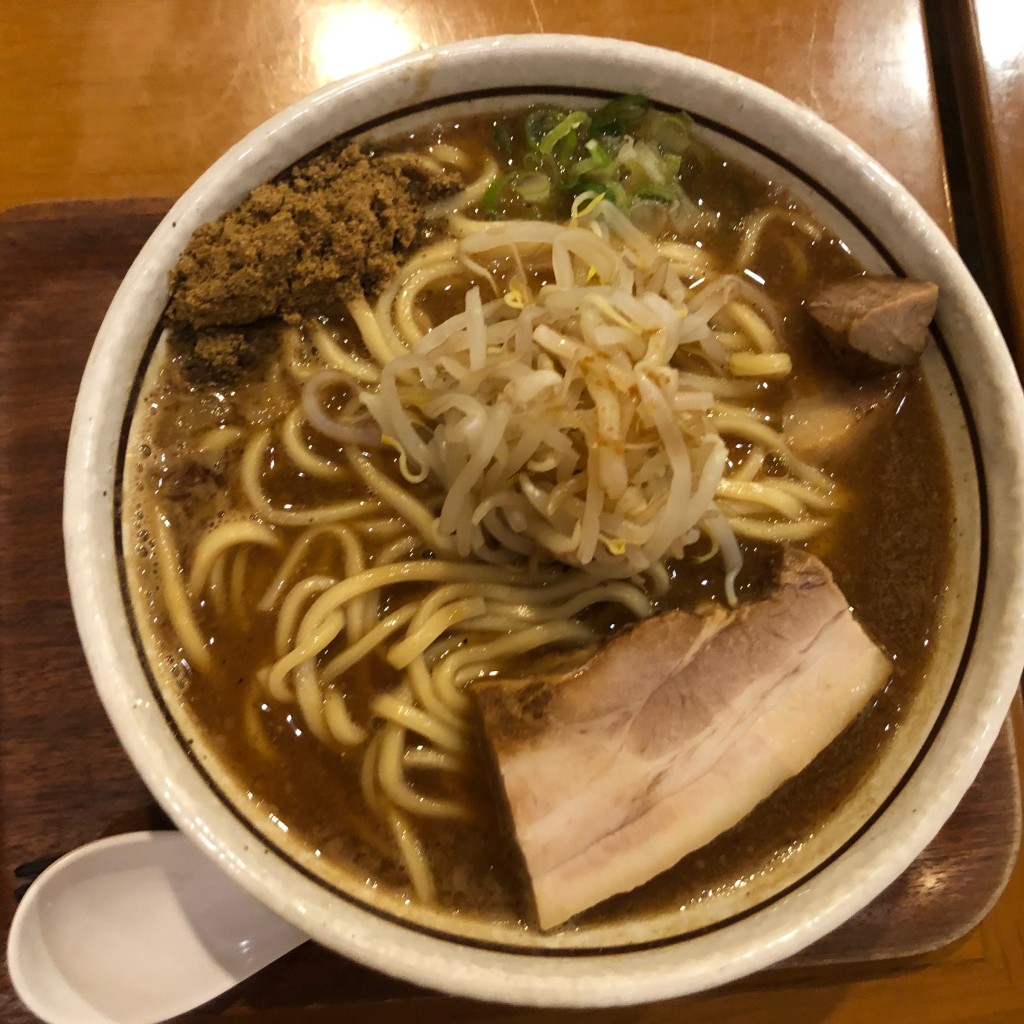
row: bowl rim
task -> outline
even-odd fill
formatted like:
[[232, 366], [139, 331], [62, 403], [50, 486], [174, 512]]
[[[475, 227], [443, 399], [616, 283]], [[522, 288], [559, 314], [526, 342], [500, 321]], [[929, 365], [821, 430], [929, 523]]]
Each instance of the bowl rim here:
[[[166, 270], [195, 226], [238, 201], [253, 186], [315, 147], [307, 144], [346, 103], [390, 116], [392, 95], [423, 96], [423, 104], [442, 105], [459, 75], [512, 74], [530, 61], [549, 66], [523, 84], [583, 89], [599, 67], [613, 65], [623, 77], [651, 77], [664, 89], [696, 84], [720, 97], [734, 98], [746, 117], [762, 117], [765, 134], [783, 129], [844, 178], [876, 196], [905, 229], [908, 251], [927, 252], [949, 281], [951, 297], [982, 342], [972, 390], [985, 392], [985, 406], [967, 405], [979, 422], [988, 462], [997, 462], [1002, 471], [996, 491], [979, 481], [993, 540], [986, 585], [1001, 581], [987, 613], [1009, 627], [1024, 620], [1024, 533], [1011, 514], [1024, 498], [1024, 401], [1008, 351], [978, 290], [944, 234], [902, 186], [865, 152], [813, 113], [758, 83], [699, 59], [637, 43], [580, 36], [525, 35], [482, 38], [412, 54], [313, 92], [256, 128], [212, 165], [182, 196], [153, 233], [125, 277], [98, 332], [75, 407], [65, 478], [64, 533], [74, 613], [98, 693], [124, 747], [150, 790], [176, 823], [258, 898], [318, 940], [370, 966], [456, 994], [537, 1005], [598, 1006], [665, 998], [720, 984], [793, 954], [865, 905], [904, 870], [954, 809], [994, 743], [1024, 663], [1024, 630], [998, 629], [984, 660], [987, 677], [975, 685], [988, 706], [963, 710], [969, 740], [946, 738], [927, 752], [931, 801], [920, 802], [914, 777], [883, 815], [904, 814], [909, 822], [895, 851], [877, 828], [825, 870], [830, 879], [842, 869], [857, 883], [827, 892], [819, 876], [758, 913], [760, 924], [737, 945], [708, 943], [704, 956], [679, 955], [677, 946], [612, 954], [551, 951], [544, 959], [466, 946], [462, 941], [421, 935], [348, 904], [325, 909], [322, 897], [289, 866], [244, 834], [203, 783], [196, 789], [196, 767], [176, 744], [138, 685], [139, 666], [125, 656], [129, 624], [117, 585], [113, 536], [118, 513], [113, 477], [124, 409], [118, 391], [119, 374], [140, 362], [125, 355], [133, 324], [155, 321], [166, 300]], [[346, 133], [368, 121], [362, 117], [323, 137]]]

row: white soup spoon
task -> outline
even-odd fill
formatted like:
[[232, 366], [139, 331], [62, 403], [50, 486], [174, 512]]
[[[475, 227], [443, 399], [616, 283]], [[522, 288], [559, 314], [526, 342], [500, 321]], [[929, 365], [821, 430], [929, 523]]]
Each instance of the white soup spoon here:
[[100, 840], [75, 850], [52, 864], [30, 885], [14, 916], [7, 947], [9, 973], [15, 989], [27, 1008], [49, 1024], [155, 1024], [206, 1003], [307, 940], [307, 936], [271, 912], [227, 876], [214, 862], [178, 831], [132, 833]]

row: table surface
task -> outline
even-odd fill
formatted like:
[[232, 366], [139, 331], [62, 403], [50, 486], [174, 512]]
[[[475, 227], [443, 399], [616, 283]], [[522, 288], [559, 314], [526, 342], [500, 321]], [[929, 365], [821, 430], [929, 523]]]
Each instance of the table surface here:
[[1024, 4], [994, 0], [971, 0], [946, 6], [944, 10], [950, 36], [962, 40], [955, 67], [959, 87], [961, 116], [970, 146], [969, 156], [984, 268], [994, 293], [995, 309], [1016, 358], [1018, 370], [1024, 372], [1024, 261], [1018, 257], [1024, 250], [1024, 177], [1019, 173], [1024, 156]]
[[[176, 195], [224, 148], [281, 106], [327, 81], [423, 45], [503, 32], [582, 31], [658, 44], [711, 60], [758, 79], [817, 111], [863, 146], [909, 188], [944, 229], [953, 229], [921, 5], [917, 0], [714, 0], [652, 0], [640, 11], [617, 0], [534, 0], [520, 5], [493, 5], [470, 0], [388, 0], [328, 2], [309, 0], [98, 1], [39, 5], [38, 0], [5, 0], [0, 7], [0, 98], [0, 207], [43, 199]], [[701, 997], [634, 1010], [589, 1013], [588, 1020], [657, 1022], [680, 1020], [846, 1024], [897, 1015], [904, 1022], [1018, 1022], [1024, 1018], [1024, 870], [1019, 865], [992, 913], [959, 944], [915, 961], [765, 974]], [[540, 1023], [570, 1018], [568, 1014], [488, 1009], [448, 999], [377, 1005], [372, 1016], [379, 1021], [494, 1019]], [[351, 1019], [336, 1009], [306, 1012], [302, 1021]]]

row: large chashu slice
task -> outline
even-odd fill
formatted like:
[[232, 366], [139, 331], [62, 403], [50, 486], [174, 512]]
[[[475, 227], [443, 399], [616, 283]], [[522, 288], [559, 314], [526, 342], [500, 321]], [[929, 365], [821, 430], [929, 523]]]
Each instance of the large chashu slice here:
[[803, 770], [858, 714], [889, 677], [892, 663], [859, 626], [827, 568], [815, 557], [793, 549], [785, 555], [771, 596], [731, 612], [717, 610], [705, 616], [673, 611], [644, 622], [609, 642], [581, 667], [558, 676], [483, 681], [473, 689], [483, 727], [506, 796], [514, 831], [526, 864], [541, 928], [549, 929], [612, 896], [636, 888], [739, 822], [786, 780]]

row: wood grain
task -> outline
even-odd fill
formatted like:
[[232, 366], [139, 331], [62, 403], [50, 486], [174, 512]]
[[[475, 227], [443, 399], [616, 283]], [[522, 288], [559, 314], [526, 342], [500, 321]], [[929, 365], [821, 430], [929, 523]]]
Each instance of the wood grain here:
[[249, 130], [292, 101], [327, 82], [421, 47], [498, 33], [575, 32], [630, 39], [688, 53], [751, 76], [823, 115], [860, 144], [908, 187], [945, 229], [949, 226], [940, 138], [919, 0], [652, 0], [639, 4], [608, 0], [527, 0], [521, 3], [488, 3], [475, 0], [155, 0], [63, 0], [5, 0], [0, 5], [0, 207], [38, 199], [178, 195], [217, 156]]
[[991, 303], [1012, 350], [1019, 373], [1024, 373], [1024, 179], [1019, 171], [1024, 157], [1024, 5], [1003, 0], [965, 0], [935, 6], [945, 19], [959, 104], [960, 126], [966, 140], [976, 223], [980, 239], [980, 257]]
[[[167, 824], [120, 748], [95, 695], [74, 629], [63, 566], [60, 487], [66, 439], [78, 381], [101, 316], [129, 262], [168, 205], [164, 200], [38, 204], [0, 214], [0, 548], [6, 560], [0, 582], [0, 866], [9, 885], [0, 892], [0, 920], [6, 932], [13, 909], [14, 868], [38, 858], [55, 855], [103, 835]], [[651, 1021], [667, 1021], [684, 1008], [702, 1006], [705, 1021], [725, 1021], [764, 1002], [789, 1007], [793, 991], [818, 990], [822, 1006], [844, 991], [851, 977], [866, 985], [890, 978], [938, 977], [945, 961], [906, 963], [964, 936], [996, 902], [1016, 862], [1020, 836], [1020, 794], [1013, 736], [1008, 726], [965, 801], [931, 846], [874, 905], [786, 965], [713, 995], [632, 1011]], [[262, 1022], [352, 1019], [371, 1012], [375, 1021], [509, 1020], [541, 1022], [569, 1020], [572, 1014], [516, 1010], [439, 997], [361, 967], [308, 943], [192, 1018], [202, 1020], [246, 1015]], [[0, 1022], [16, 1024], [33, 1019], [18, 1005], [6, 975], [0, 979]], [[625, 1011], [607, 1011], [595, 1020], [636, 1020]], [[902, 957], [904, 974], [893, 975], [892, 957]], [[1024, 887], [1018, 870], [1012, 889]]]

